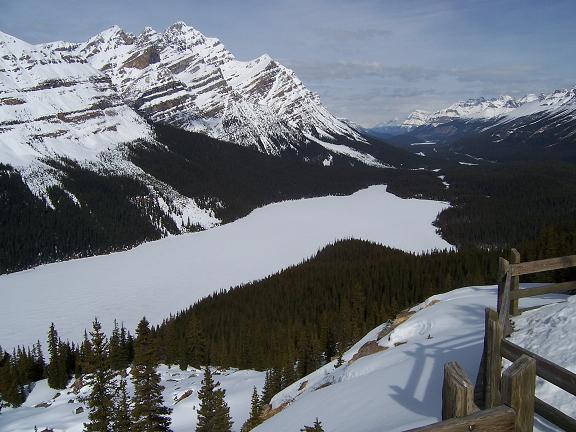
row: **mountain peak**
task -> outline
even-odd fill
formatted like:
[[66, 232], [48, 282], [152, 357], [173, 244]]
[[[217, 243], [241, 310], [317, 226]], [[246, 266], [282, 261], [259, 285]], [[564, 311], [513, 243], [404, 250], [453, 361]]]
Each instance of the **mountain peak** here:
[[190, 26], [189, 26], [183, 21], [177, 21], [171, 25], [165, 30], [169, 31], [167, 30], [185, 31], [190, 29], [195, 30]]

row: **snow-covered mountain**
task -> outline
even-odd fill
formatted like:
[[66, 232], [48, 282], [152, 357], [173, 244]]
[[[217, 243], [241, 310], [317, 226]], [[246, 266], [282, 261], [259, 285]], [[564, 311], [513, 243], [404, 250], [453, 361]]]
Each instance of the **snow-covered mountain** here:
[[403, 128], [410, 129], [426, 125], [437, 126], [456, 119], [471, 120], [483, 120], [500, 119], [504, 121], [538, 113], [562, 110], [576, 110], [576, 88], [557, 90], [549, 94], [530, 94], [517, 98], [506, 95], [491, 99], [477, 98], [455, 103], [446, 108], [433, 112], [419, 110], [413, 111], [402, 124]]
[[311, 142], [308, 135], [328, 143], [357, 142], [366, 144], [365, 139], [355, 130], [336, 118], [321, 104], [318, 95], [307, 89], [293, 72], [265, 54], [251, 61], [238, 61], [218, 39], [208, 37], [182, 22], [177, 22], [161, 33], [148, 27], [139, 35], [133, 35], [116, 26], [104, 31], [85, 42], [76, 44], [60, 42], [43, 45], [82, 58], [109, 77], [123, 99], [149, 120], [168, 123], [187, 130], [203, 132], [217, 138], [256, 148], [263, 153], [276, 155], [307, 152], [306, 144]]
[[414, 151], [417, 144], [424, 142], [435, 145], [428, 145], [425, 154], [437, 156], [441, 154], [453, 159], [455, 154], [469, 156], [472, 160], [485, 159], [493, 161], [532, 160], [576, 160], [576, 87], [539, 95], [531, 94], [518, 98], [503, 96], [491, 99], [479, 98], [456, 103], [446, 108], [433, 112], [416, 110], [395, 130], [386, 137], [390, 142], [406, 149]]
[[[30, 190], [38, 197], [45, 199], [51, 207], [50, 188], [61, 186], [64, 173], [54, 163], [65, 161], [96, 172], [131, 176], [146, 185], [151, 199], [161, 207], [160, 211], [174, 220], [181, 227], [191, 217], [191, 222], [207, 227], [219, 222], [210, 211], [199, 208], [193, 199], [183, 196], [170, 186], [153, 178], [128, 160], [125, 154], [125, 145], [139, 141], [153, 142], [154, 134], [147, 122], [120, 98], [109, 78], [95, 69], [82, 58], [57, 46], [35, 46], [0, 32], [0, 158], [0, 164], [5, 164], [17, 170]], [[71, 199], [79, 206], [79, 200], [67, 191]], [[163, 223], [158, 221], [159, 228], [164, 230]]]

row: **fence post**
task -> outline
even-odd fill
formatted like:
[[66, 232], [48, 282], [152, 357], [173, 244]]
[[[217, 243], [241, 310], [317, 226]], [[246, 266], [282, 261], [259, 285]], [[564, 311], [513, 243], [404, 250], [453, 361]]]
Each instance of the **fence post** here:
[[500, 256], [499, 261], [499, 265], [497, 277], [498, 288], [497, 305], [497, 311], [499, 314], [502, 307], [503, 298], [505, 283], [505, 277], [507, 272], [509, 268], [509, 262]]
[[474, 388], [461, 366], [456, 362], [449, 362], [444, 365], [444, 377], [442, 393], [442, 419], [445, 420], [461, 417], [465, 417], [478, 411], [478, 407], [474, 404]]
[[501, 369], [502, 365], [501, 348], [501, 342], [503, 338], [503, 331], [498, 319], [498, 314], [492, 309], [486, 308], [485, 335], [485, 344], [484, 348], [485, 352], [485, 388], [484, 409], [488, 409], [500, 405], [501, 401], [500, 385], [501, 381]]
[[503, 403], [513, 408], [516, 412], [516, 432], [532, 432], [534, 420], [535, 386], [536, 374], [536, 362], [533, 358], [523, 355], [504, 371], [502, 378], [502, 397]]
[[[510, 264], [520, 264], [521, 260], [520, 254], [517, 249], [513, 248], [512, 247], [510, 257]], [[515, 316], [519, 315], [519, 301], [520, 300], [516, 299], [511, 301], [510, 306], [510, 315]], [[510, 289], [512, 292], [519, 289], [519, 276], [513, 276], [511, 280], [511, 285]]]

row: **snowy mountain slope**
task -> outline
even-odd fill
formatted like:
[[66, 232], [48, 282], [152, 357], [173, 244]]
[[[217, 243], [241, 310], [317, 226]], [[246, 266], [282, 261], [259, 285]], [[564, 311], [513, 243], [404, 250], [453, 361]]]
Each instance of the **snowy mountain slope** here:
[[481, 119], [485, 120], [494, 119], [499, 119], [503, 122], [509, 121], [513, 119], [546, 111], [567, 110], [576, 110], [576, 88], [570, 89], [556, 90], [549, 94], [529, 94], [519, 98], [506, 95], [490, 99], [480, 98], [463, 101], [455, 103], [446, 108], [433, 112], [419, 110], [413, 111], [401, 125], [408, 129], [426, 125], [438, 125], [456, 119]]
[[69, 53], [80, 56], [109, 77], [123, 99], [149, 119], [168, 123], [192, 131], [199, 131], [220, 139], [255, 148], [267, 154], [278, 155], [289, 153], [312, 159], [318, 156], [305, 145], [309, 142], [306, 134], [335, 145], [355, 147], [358, 142], [365, 147], [363, 152], [369, 150], [368, 143], [358, 132], [330, 114], [320, 101], [318, 95], [308, 90], [292, 71], [266, 55], [248, 62], [238, 61], [216, 38], [209, 38], [182, 22], [177, 22], [166, 29], [162, 34], [148, 27], [138, 36], [131, 35], [116, 26], [106, 30], [82, 44], [60, 43], [48, 44], [44, 47], [56, 47]]
[[[50, 202], [49, 189], [55, 186], [61, 187], [64, 174], [53, 162], [70, 161], [92, 171], [126, 176], [137, 179], [148, 188], [150, 197], [163, 212], [180, 226], [192, 215], [192, 222], [208, 228], [219, 222], [209, 211], [200, 208], [193, 199], [181, 195], [170, 186], [155, 179], [127, 160], [125, 153], [125, 145], [137, 141], [154, 141], [154, 133], [145, 120], [126, 104], [117, 94], [109, 79], [80, 57], [58, 46], [34, 46], [6, 34], [0, 33], [0, 153], [0, 163], [9, 165], [18, 171], [26, 184], [35, 195]], [[79, 201], [68, 191], [73, 200]], [[159, 223], [160, 230], [166, 229]]]
[[[83, 423], [88, 421], [88, 411], [85, 403], [81, 402], [81, 398], [87, 396], [90, 390], [88, 386], [83, 386], [77, 394], [72, 385], [62, 391], [53, 390], [47, 384], [47, 379], [35, 384], [34, 388], [24, 404], [18, 408], [4, 408], [0, 417], [0, 429], [4, 432], [18, 432], [33, 431], [35, 426], [40, 430], [47, 428], [65, 432], [83, 432]], [[169, 367], [162, 365], [158, 367], [161, 377], [161, 384], [166, 388], [163, 392], [164, 403], [173, 409], [171, 429], [175, 432], [187, 432], [195, 429], [199, 404], [197, 393], [201, 386], [204, 372], [190, 367], [184, 372], [178, 366]], [[250, 399], [254, 386], [261, 392], [264, 382], [264, 373], [250, 370], [241, 370], [230, 369], [215, 371], [214, 379], [220, 382], [222, 388], [226, 390], [226, 397], [233, 423], [232, 431], [237, 432], [248, 417], [250, 409]], [[133, 392], [133, 385], [129, 382], [127, 387], [130, 396]], [[187, 391], [191, 391], [190, 395], [177, 402]], [[75, 410], [80, 408], [84, 410], [76, 415]], [[46, 407], [35, 407], [41, 404], [50, 404]]]
[[205, 231], [172, 237], [141, 245], [128, 251], [40, 266], [34, 269], [0, 276], [0, 290], [3, 300], [0, 304], [0, 344], [7, 350], [20, 344], [28, 345], [44, 339], [50, 323], [54, 322], [62, 338], [78, 341], [96, 314], [108, 331], [115, 317], [132, 330], [144, 315], [154, 324], [213, 292], [265, 277], [315, 254], [319, 249], [338, 239], [355, 238], [370, 240], [404, 250], [419, 251], [451, 247], [436, 234], [432, 222], [447, 204], [431, 201], [399, 198], [387, 192], [385, 186], [375, 186], [348, 196], [318, 198], [283, 202], [258, 209], [243, 219]]
[[[441, 417], [441, 404], [443, 365], [449, 361], [458, 361], [473, 381], [476, 377], [483, 347], [484, 321], [484, 307], [495, 307], [497, 287], [492, 286], [462, 288], [430, 298], [420, 305], [411, 309], [411, 316], [390, 331], [389, 322], [375, 328], [343, 355], [344, 365], [336, 369], [334, 361], [296, 382], [272, 398], [272, 407], [277, 408], [285, 405], [284, 409], [256, 428], [256, 432], [285, 432], [297, 430], [303, 423], [310, 424], [318, 416], [327, 432], [354, 431], [368, 432], [387, 431], [401, 431], [439, 421]], [[522, 307], [562, 302], [541, 311], [540, 318], [548, 317], [548, 322], [539, 326], [550, 329], [535, 337], [533, 333], [528, 336], [525, 329], [520, 328], [517, 338], [523, 340], [533, 337], [533, 344], [546, 346], [546, 338], [554, 332], [561, 332], [557, 340], [569, 341], [566, 346], [572, 347], [573, 336], [566, 327], [556, 330], [553, 323], [566, 321], [569, 305], [576, 304], [571, 300], [566, 304], [564, 295], [550, 295], [539, 298], [521, 299]], [[563, 406], [569, 414], [576, 415], [576, 405], [572, 399]], [[537, 419], [536, 430], [548, 431], [553, 430]], [[539, 387], [538, 395], [548, 401], [551, 394]], [[367, 355], [357, 356], [365, 346], [372, 346]], [[567, 312], [559, 317], [554, 314], [556, 309], [563, 309]], [[553, 393], [558, 394], [558, 388]]]
[[396, 130], [390, 142], [409, 150], [412, 144], [427, 141], [433, 142], [437, 145], [430, 149], [436, 157], [436, 152], [448, 150], [448, 157], [458, 153], [492, 161], [557, 159], [566, 160], [576, 160], [576, 87], [538, 95], [530, 94], [520, 98], [504, 96], [492, 99], [479, 98], [456, 103], [448, 107], [435, 112], [415, 111], [400, 126], [402, 131]]

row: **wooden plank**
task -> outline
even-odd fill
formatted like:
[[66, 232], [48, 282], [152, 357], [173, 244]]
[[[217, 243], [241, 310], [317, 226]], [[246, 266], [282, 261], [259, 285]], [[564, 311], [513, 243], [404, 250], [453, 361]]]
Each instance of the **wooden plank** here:
[[[511, 300], [510, 307], [510, 316], [517, 316], [521, 313], [519, 311], [518, 300], [512, 297], [514, 293], [519, 289], [519, 276], [513, 276], [511, 280], [510, 295]], [[510, 264], [519, 264], [521, 260], [519, 251], [512, 247], [510, 257]]]
[[562, 430], [570, 432], [576, 432], [576, 420], [570, 417], [561, 411], [557, 409], [543, 401], [538, 398], [535, 398], [535, 412], [542, 417], [553, 424], [561, 428]]
[[571, 282], [566, 282], [531, 288], [526, 288], [511, 292], [511, 299], [516, 299], [546, 294], [566, 292], [567, 291], [576, 290], [576, 281], [569, 281]]
[[526, 274], [557, 270], [576, 266], [576, 255], [572, 255], [570, 256], [560, 257], [522, 263], [509, 265], [512, 276], [520, 276]]
[[[506, 280], [503, 293], [502, 300], [501, 310], [499, 312], [499, 323], [502, 329], [506, 329], [509, 324], [509, 319], [510, 297], [510, 292], [512, 280], [512, 275], [510, 271], [506, 275]], [[506, 334], [508, 335], [508, 331]]]
[[516, 415], [514, 409], [506, 406], [501, 406], [478, 412], [466, 417], [453, 419], [438, 423], [410, 430], [405, 432], [467, 432], [471, 431], [478, 432], [514, 432]]
[[464, 417], [478, 411], [478, 407], [474, 404], [474, 387], [461, 367], [457, 362], [450, 362], [445, 364], [444, 369], [444, 377], [442, 393], [442, 419], [447, 420], [453, 418]]
[[493, 310], [487, 307], [486, 311], [485, 349], [486, 362], [485, 383], [485, 389], [484, 408], [492, 408], [501, 404], [500, 386], [501, 376], [502, 359], [500, 351], [501, 342], [503, 337], [503, 332], [498, 320], [497, 313]]
[[501, 353], [503, 357], [509, 360], [514, 361], [524, 355], [530, 356], [536, 360], [536, 374], [547, 381], [559, 387], [573, 395], [576, 395], [576, 374], [542, 357], [519, 346], [513, 343], [508, 340], [504, 339], [501, 344]]
[[512, 407], [516, 412], [516, 432], [533, 432], [534, 416], [534, 405], [536, 374], [536, 362], [533, 358], [523, 355], [505, 370], [502, 376], [502, 402], [506, 405]]
[[503, 297], [506, 275], [508, 271], [509, 267], [509, 262], [500, 256], [499, 261], [499, 265], [497, 277], [498, 290], [497, 305], [497, 312], [499, 313], [501, 309]]

